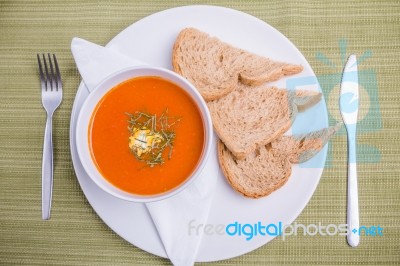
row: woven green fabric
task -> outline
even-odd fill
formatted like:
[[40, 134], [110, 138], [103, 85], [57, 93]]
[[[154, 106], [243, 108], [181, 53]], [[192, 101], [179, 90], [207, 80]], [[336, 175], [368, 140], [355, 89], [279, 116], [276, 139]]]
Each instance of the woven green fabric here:
[[[82, 193], [74, 172], [69, 149], [69, 123], [72, 106], [80, 78], [70, 52], [70, 39], [76, 35], [103, 45], [124, 28], [147, 15], [172, 7], [199, 3], [187, 1], [91, 1], [2, 1], [0, 6], [0, 264], [55, 265], [84, 265], [157, 264], [168, 265], [169, 261], [149, 254], [129, 244], [109, 229], [94, 212]], [[360, 64], [360, 70], [365, 71], [364, 88], [373, 88], [373, 95], [369, 95], [370, 101], [361, 101], [361, 112], [370, 117], [361, 124], [359, 142], [377, 148], [373, 150], [364, 149], [359, 166], [359, 194], [362, 225], [379, 225], [384, 228], [384, 236], [364, 237], [358, 249], [349, 248], [343, 236], [293, 236], [284, 241], [277, 239], [246, 255], [229, 260], [213, 263], [217, 265], [231, 265], [240, 264], [253, 265], [264, 264], [333, 265], [400, 264], [400, 159], [399, 153], [400, 105], [400, 3], [396, 1], [280, 1], [227, 1], [205, 1], [201, 3], [224, 6], [244, 11], [265, 21], [286, 35], [306, 57], [318, 76], [327, 99], [332, 121], [339, 116], [337, 102], [328, 97], [340, 78], [341, 66], [340, 40], [347, 41], [347, 51], [360, 55], [369, 50], [373, 53]], [[54, 118], [55, 171], [52, 216], [50, 221], [41, 222], [41, 160], [45, 113], [41, 105], [36, 52], [56, 52], [60, 63], [64, 87], [63, 101]], [[346, 140], [344, 134], [340, 134], [331, 141], [330, 152], [332, 158], [311, 201], [296, 221], [303, 224], [320, 223], [346, 223]], [[331, 64], [322, 55], [330, 60]]]

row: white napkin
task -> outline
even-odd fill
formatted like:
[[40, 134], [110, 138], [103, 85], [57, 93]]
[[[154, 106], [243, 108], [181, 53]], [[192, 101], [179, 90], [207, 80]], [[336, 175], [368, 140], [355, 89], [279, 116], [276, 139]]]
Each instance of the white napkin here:
[[[207, 163], [201, 175], [187, 188], [178, 194], [165, 200], [145, 204], [152, 218], [162, 242], [167, 255], [173, 264], [179, 266], [193, 265], [203, 234], [202, 230], [198, 233], [189, 231], [189, 224], [195, 225], [206, 224], [211, 203], [213, 198], [216, 182], [216, 178], [209, 174]], [[103, 47], [79, 38], [73, 38], [71, 45], [71, 50], [79, 71], [88, 90], [91, 91], [107, 76], [117, 71], [130, 66], [143, 65], [145, 64], [111, 49]], [[215, 148], [215, 142], [212, 146]]]

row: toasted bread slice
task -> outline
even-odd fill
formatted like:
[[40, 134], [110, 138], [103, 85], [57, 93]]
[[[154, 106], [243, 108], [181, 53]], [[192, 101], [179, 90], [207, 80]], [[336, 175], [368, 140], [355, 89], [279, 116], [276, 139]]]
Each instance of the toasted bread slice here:
[[205, 100], [208, 101], [219, 99], [235, 89], [239, 81], [244, 84], [254, 86], [262, 84], [266, 82], [277, 80], [283, 76], [299, 73], [303, 70], [303, 66], [279, 62], [246, 51], [242, 49], [236, 48], [194, 28], [186, 28], [180, 32], [174, 44], [172, 56], [172, 64], [174, 71], [183, 76], [195, 85]]
[[247, 197], [254, 198], [258, 198], [266, 196], [284, 185], [291, 175], [291, 164], [305, 162], [322, 149], [332, 135], [334, 135], [340, 128], [342, 124], [338, 124], [329, 128], [303, 135], [293, 136], [283, 136], [267, 145], [261, 147], [242, 160], [237, 160], [225, 145], [220, 141], [218, 145], [218, 154], [220, 165], [226, 178], [232, 187], [237, 191]]
[[308, 91], [290, 91], [273, 87], [260, 86], [254, 87], [249, 87], [243, 84], [223, 98], [213, 101], [207, 103], [209, 108], [215, 130], [219, 137], [237, 159], [243, 159], [249, 154], [257, 148], [270, 142], [283, 135], [290, 127], [296, 115], [299, 110], [303, 111], [315, 104], [321, 99], [321, 93]]

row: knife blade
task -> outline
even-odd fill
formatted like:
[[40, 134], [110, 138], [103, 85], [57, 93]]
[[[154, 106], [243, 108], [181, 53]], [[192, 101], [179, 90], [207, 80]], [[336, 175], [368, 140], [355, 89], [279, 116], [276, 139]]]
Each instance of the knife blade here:
[[350, 55], [344, 69], [341, 84], [339, 105], [341, 114], [347, 131], [348, 149], [348, 167], [347, 200], [347, 224], [348, 228], [347, 241], [351, 247], [357, 247], [360, 241], [359, 226], [359, 216], [358, 193], [357, 175], [356, 152], [356, 133], [359, 104], [359, 90], [358, 75], [357, 60], [355, 55]]

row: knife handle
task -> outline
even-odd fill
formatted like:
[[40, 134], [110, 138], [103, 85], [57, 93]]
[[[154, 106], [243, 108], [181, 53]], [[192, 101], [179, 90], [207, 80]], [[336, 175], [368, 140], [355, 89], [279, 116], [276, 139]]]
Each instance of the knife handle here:
[[356, 123], [347, 127], [348, 135], [348, 146], [349, 144], [348, 153], [348, 179], [347, 212], [347, 221], [348, 229], [347, 240], [348, 244], [352, 247], [357, 247], [360, 241], [359, 228], [359, 216], [358, 193], [357, 175], [356, 152]]

